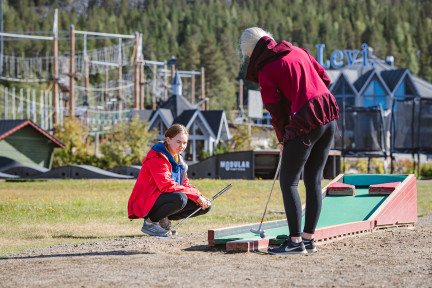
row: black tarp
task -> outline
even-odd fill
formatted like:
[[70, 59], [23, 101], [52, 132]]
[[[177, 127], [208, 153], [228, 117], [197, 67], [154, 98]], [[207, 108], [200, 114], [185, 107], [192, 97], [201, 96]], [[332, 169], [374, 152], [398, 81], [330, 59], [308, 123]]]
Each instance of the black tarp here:
[[386, 156], [388, 151], [385, 138], [386, 134], [385, 130], [383, 112], [381, 108], [377, 106], [371, 107], [344, 106], [340, 108], [339, 120], [337, 122], [340, 133], [335, 133], [334, 149], [342, 151], [342, 156], [365, 157], [382, 157]]

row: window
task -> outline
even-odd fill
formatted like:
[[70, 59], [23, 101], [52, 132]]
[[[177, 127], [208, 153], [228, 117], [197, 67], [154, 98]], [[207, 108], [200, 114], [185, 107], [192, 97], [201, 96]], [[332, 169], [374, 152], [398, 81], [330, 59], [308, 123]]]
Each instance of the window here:
[[373, 106], [377, 106], [381, 104], [382, 107], [385, 111], [387, 108], [387, 97], [385, 92], [382, 87], [377, 80], [373, 80], [369, 85], [365, 91], [364, 95], [363, 96], [363, 106], [368, 107]]
[[349, 105], [354, 106], [355, 104], [355, 95], [353, 91], [346, 81], [345, 80], [341, 80], [335, 85], [337, 85], [334, 90], [333, 88], [332, 94], [334, 95], [338, 105], [342, 108], [345, 101], [345, 105]]
[[405, 80], [401, 82], [401, 83], [395, 92], [395, 96], [399, 98], [410, 98], [415, 97], [415, 95], [412, 88], [411, 87], [410, 83], [407, 81]]

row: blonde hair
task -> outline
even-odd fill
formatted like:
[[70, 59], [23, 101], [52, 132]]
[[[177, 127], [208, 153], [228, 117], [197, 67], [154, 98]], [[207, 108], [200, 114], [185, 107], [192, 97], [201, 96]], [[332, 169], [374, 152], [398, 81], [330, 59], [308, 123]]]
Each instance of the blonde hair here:
[[240, 38], [240, 46], [243, 57], [247, 56], [251, 56], [254, 49], [257, 43], [263, 36], [267, 36], [273, 39], [274, 41], [272, 34], [258, 27], [252, 27], [244, 30], [244, 31]]
[[168, 128], [166, 132], [164, 134], [165, 137], [169, 137], [171, 139], [175, 137], [179, 134], [182, 133], [186, 134], [186, 135], [189, 140], [189, 134], [185, 126], [184, 126], [180, 124], [174, 124], [169, 128]]

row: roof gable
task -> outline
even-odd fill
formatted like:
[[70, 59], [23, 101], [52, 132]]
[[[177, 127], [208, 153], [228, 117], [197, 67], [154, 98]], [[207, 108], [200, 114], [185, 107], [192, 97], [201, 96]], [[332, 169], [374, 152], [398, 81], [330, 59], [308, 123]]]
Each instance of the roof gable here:
[[366, 92], [365, 91], [369, 86], [371, 82], [375, 79], [377, 80], [382, 87], [387, 96], [391, 94], [391, 92], [386, 84], [380, 75], [375, 70], [371, 70], [370, 69], [371, 73], [368, 73], [368, 76], [366, 81], [362, 83], [361, 89], [359, 90], [359, 94], [362, 95]]
[[215, 110], [213, 111], [203, 111], [201, 112], [211, 128], [215, 135], [218, 135], [219, 133], [220, 127], [223, 120], [222, 118], [224, 110]]
[[172, 115], [174, 119], [181, 115], [185, 110], [191, 110], [196, 109], [195, 105], [193, 105], [186, 100], [183, 96], [179, 95], [173, 95], [159, 107], [171, 110]]
[[[356, 95], [359, 93], [358, 92], [354, 86], [353, 86], [351, 81], [346, 77], [345, 72], [342, 72], [331, 87], [330, 91], [331, 91], [333, 95], [346, 95], [344, 94], [352, 95]], [[338, 91], [340, 87], [344, 82], [346, 85], [346, 89], [352, 90], [350, 91], [352, 92], [346, 91], [342, 93], [338, 93]]]
[[363, 74], [359, 77], [357, 79], [354, 83], [354, 87], [355, 87], [357, 91], [361, 91], [363, 87], [364, 87], [366, 83], [370, 81], [370, 79], [374, 73], [374, 70], [370, 69], [372, 70], [369, 70], [365, 73]]
[[385, 83], [388, 87], [390, 91], [394, 92], [400, 81], [406, 75], [408, 71], [408, 69], [395, 69], [393, 70], [389, 70], [381, 71], [381, 73], [380, 74]]
[[59, 140], [59, 139], [54, 136], [50, 134], [34, 123], [30, 120], [0, 120], [0, 140], [1, 140], [12, 134], [17, 131], [27, 126], [33, 127], [34, 129], [53, 142], [57, 146], [61, 148], [65, 148], [65, 144]]
[[181, 113], [181, 115], [180, 115], [173, 120], [173, 124], [181, 124], [186, 127], [187, 127], [190, 121], [193, 117], [196, 112], [200, 110], [194, 109], [192, 110], [186, 110]]
[[161, 120], [165, 125], [166, 127], [170, 127], [173, 123], [173, 117], [170, 110], [168, 109], [159, 108], [152, 116], [150, 121], [149, 124], [149, 129], [153, 128], [153, 126], [157, 119], [161, 119]]

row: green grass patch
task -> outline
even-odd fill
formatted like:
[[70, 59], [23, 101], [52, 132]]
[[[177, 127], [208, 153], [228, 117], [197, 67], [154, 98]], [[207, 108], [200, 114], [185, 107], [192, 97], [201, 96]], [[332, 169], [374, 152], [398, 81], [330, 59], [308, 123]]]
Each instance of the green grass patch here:
[[[127, 217], [127, 202], [136, 180], [51, 180], [44, 182], [7, 182], [3, 180], [0, 184], [0, 257], [28, 249], [59, 244], [68, 244], [117, 238], [134, 237], [139, 237], [143, 235], [140, 231], [142, 219], [130, 221]], [[272, 180], [196, 180], [191, 182], [205, 195], [209, 198], [229, 184], [234, 184], [231, 188], [214, 201], [211, 213], [187, 221], [178, 228], [180, 234], [195, 231], [205, 231], [211, 229], [246, 223], [257, 223], [261, 219], [264, 207], [272, 185]], [[418, 182], [418, 216], [432, 214], [432, 184], [427, 182]], [[284, 219], [285, 215], [276, 211], [285, 211], [278, 182], [275, 186], [266, 217], [266, 221]], [[301, 182], [299, 189], [302, 201], [304, 203], [304, 186]], [[324, 181], [322, 185], [326, 185], [329, 181]]]

